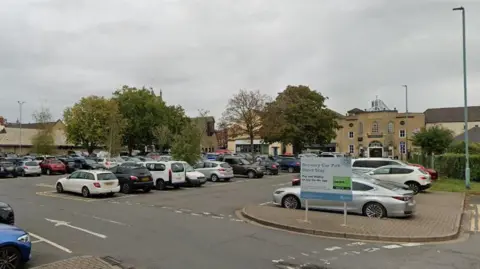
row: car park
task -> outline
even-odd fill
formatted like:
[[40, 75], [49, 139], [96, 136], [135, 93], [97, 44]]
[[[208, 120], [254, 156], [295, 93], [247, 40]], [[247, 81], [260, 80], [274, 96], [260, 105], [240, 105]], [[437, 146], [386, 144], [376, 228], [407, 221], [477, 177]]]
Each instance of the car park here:
[[369, 172], [367, 174], [376, 179], [384, 181], [389, 181], [407, 185], [412, 191], [416, 194], [431, 187], [431, 179], [430, 175], [426, 171], [421, 168], [413, 166], [388, 165], [380, 167]]
[[2, 202], [0, 202], [0, 223], [12, 225], [14, 225], [15, 221], [15, 217], [14, 212], [12, 208], [9, 204]]
[[178, 188], [186, 183], [186, 173], [184, 164], [182, 162], [172, 161], [154, 161], [150, 162], [139, 162], [138, 165], [144, 166], [149, 170], [152, 175], [155, 188], [158, 190], [164, 190], [168, 187]]
[[261, 178], [264, 176], [265, 172], [265, 167], [257, 164], [253, 164], [251, 163], [247, 160], [243, 158], [235, 156], [223, 156], [216, 159], [219, 161], [225, 162], [227, 163], [232, 167], [234, 176], [235, 175], [241, 175], [246, 176], [249, 178]]
[[269, 159], [263, 159], [261, 160], [256, 162], [256, 164], [265, 167], [266, 175], [278, 175], [279, 171], [279, 163], [276, 162]]
[[114, 196], [114, 194], [119, 192], [120, 190], [119, 182], [117, 178], [112, 172], [105, 170], [77, 170], [67, 177], [61, 178], [56, 182], [56, 189], [58, 193], [67, 192], [78, 193], [85, 197], [90, 197], [91, 195], [95, 195], [104, 194], [110, 196]]
[[137, 190], [143, 190], [143, 192], [150, 192], [154, 185], [152, 174], [145, 167], [139, 166], [115, 166], [110, 169], [111, 172], [115, 174], [119, 182], [120, 188], [120, 192], [127, 194]]
[[107, 169], [109, 169], [118, 165], [117, 160], [112, 158], [96, 158], [95, 161]]
[[18, 269], [23, 268], [25, 263], [31, 259], [31, 251], [32, 247], [30, 238], [29, 234], [25, 231], [17, 227], [10, 225], [0, 224], [0, 268], [5, 269]]
[[216, 182], [220, 180], [228, 181], [234, 177], [233, 169], [229, 164], [225, 162], [213, 161], [205, 160], [207, 161], [202, 161], [194, 165], [195, 170], [200, 172], [205, 175], [207, 179], [213, 181], [211, 182]]

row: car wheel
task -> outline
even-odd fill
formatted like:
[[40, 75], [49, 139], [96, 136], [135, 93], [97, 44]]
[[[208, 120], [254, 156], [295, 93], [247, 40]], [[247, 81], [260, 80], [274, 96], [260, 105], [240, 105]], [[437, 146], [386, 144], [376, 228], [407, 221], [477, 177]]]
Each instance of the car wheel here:
[[217, 182], [219, 179], [217, 175], [216, 174], [212, 174], [211, 179], [212, 182]]
[[151, 188], [148, 187], [143, 189], [144, 193], [147, 193], [151, 191]]
[[293, 167], [289, 167], [288, 170], [289, 173], [294, 173], [294, 168]]
[[49, 169], [47, 169], [46, 172], [47, 175], [51, 175], [51, 170]]
[[128, 183], [124, 183], [121, 188], [122, 192], [122, 193], [127, 194], [131, 193], [131, 189]]
[[379, 203], [375, 202], [370, 202], [365, 205], [363, 209], [363, 214], [368, 217], [371, 218], [381, 218], [386, 217], [387, 213], [385, 208], [384, 207], [384, 206]]
[[230, 178], [224, 178], [224, 181], [230, 181], [232, 179]]
[[14, 247], [8, 246], [4, 247], [0, 247], [0, 265], [4, 265], [0, 268], [21, 268], [22, 261], [21, 260], [21, 254], [19, 250]]
[[25, 171], [22, 171], [21, 174], [22, 177], [25, 177], [26, 176]]
[[59, 193], [63, 193], [64, 191], [63, 187], [61, 183], [57, 183], [56, 188], [57, 192]]
[[157, 190], [165, 190], [166, 186], [164, 181], [161, 179], [157, 179], [156, 184], [156, 186], [155, 186]]
[[12, 173], [12, 177], [15, 178], [17, 177], [17, 174], [16, 173]]
[[88, 188], [84, 186], [82, 189], [82, 196], [85, 197], [90, 197], [90, 193]]
[[271, 175], [272, 173], [270, 169], [266, 169], [266, 175]]
[[256, 174], [254, 171], [249, 171], [247, 174], [248, 178], [253, 179], [251, 178], [255, 178]]
[[179, 189], [180, 187], [180, 185], [174, 185], [174, 187], [173, 185], [174, 189]]
[[407, 185], [412, 190], [414, 194], [418, 194], [420, 191], [420, 184], [419, 184], [416, 182], [408, 182]]
[[296, 196], [292, 195], [286, 195], [282, 200], [282, 207], [289, 209], [300, 209], [301, 207], [301, 203], [299, 199]]

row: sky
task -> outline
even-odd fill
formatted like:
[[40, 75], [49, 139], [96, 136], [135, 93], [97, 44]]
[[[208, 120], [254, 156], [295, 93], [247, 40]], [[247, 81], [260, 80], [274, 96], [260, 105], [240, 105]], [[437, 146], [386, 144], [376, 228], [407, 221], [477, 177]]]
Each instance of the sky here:
[[189, 116], [196, 116], [199, 109], [207, 110], [219, 118], [230, 97], [241, 89], [257, 90], [274, 97], [288, 85], [307, 85], [328, 97], [327, 106], [342, 114], [355, 107], [365, 109], [377, 96], [392, 109], [405, 110], [405, 91], [402, 85], [409, 85], [408, 106], [410, 112], [422, 112], [429, 108], [463, 106], [462, 39], [461, 12], [455, 12], [451, 9], [462, 5], [466, 8], [469, 105], [480, 105], [480, 1], [476, 0], [295, 0], [31, 0], [2, 0], [0, 11], [0, 78], [3, 86], [0, 92], [0, 114], [12, 123], [19, 118], [20, 111], [18, 101], [24, 101], [22, 122], [33, 122], [32, 113], [48, 107], [55, 119], [61, 119], [63, 111], [84, 96], [97, 95], [109, 97], [113, 91], [124, 85], [139, 87], [146, 86], [162, 92], [167, 103], [182, 105]]

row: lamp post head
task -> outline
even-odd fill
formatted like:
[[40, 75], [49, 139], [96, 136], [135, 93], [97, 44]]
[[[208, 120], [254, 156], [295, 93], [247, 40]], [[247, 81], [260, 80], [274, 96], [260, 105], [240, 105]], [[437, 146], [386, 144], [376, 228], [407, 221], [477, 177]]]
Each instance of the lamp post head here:
[[461, 7], [453, 8], [453, 11], [464, 11], [464, 7], [462, 5]]

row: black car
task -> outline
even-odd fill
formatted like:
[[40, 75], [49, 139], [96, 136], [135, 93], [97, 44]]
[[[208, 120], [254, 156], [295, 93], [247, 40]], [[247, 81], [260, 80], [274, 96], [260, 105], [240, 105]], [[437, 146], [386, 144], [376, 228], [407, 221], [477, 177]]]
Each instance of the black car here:
[[75, 166], [79, 168], [77, 169], [90, 170], [105, 169], [105, 166], [92, 159], [78, 158], [74, 158]]
[[255, 163], [259, 165], [265, 167], [266, 173], [268, 175], [278, 175], [279, 171], [279, 164], [269, 159], [267, 159], [265, 160], [258, 161]]
[[144, 192], [148, 192], [154, 187], [153, 178], [150, 172], [147, 168], [143, 167], [135, 166], [116, 166], [112, 168], [111, 167], [110, 171], [115, 174], [119, 181], [120, 189], [121, 192], [126, 194], [130, 193], [135, 190], [143, 190]]
[[59, 158], [60, 161], [64, 164], [66, 168], [66, 172], [69, 174], [70, 174], [77, 170], [81, 169], [81, 165], [77, 165], [75, 162], [75, 159], [71, 158]]
[[216, 161], [220, 161], [228, 163], [233, 169], [233, 173], [236, 175], [245, 175], [249, 177], [250, 178], [262, 178], [264, 175], [265, 171], [265, 167], [261, 165], [255, 164], [250, 163], [250, 162], [243, 158], [234, 156], [219, 156]]
[[0, 162], [0, 177], [6, 177], [11, 176], [15, 178], [16, 178], [18, 174], [17, 174], [15, 165], [13, 163], [4, 161], [2, 162]]
[[12, 208], [9, 204], [1, 202], [0, 203], [0, 223], [12, 225], [14, 225], [15, 220], [14, 216], [14, 212]]

